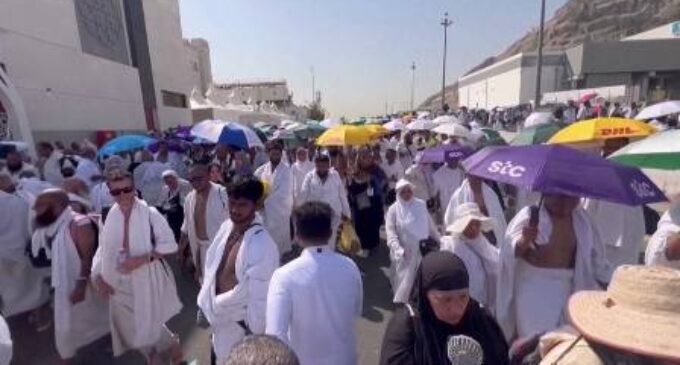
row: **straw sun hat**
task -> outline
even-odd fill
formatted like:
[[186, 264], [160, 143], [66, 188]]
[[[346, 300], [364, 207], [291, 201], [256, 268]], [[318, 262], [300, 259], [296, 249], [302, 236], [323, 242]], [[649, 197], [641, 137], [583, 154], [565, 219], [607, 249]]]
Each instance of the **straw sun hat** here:
[[585, 338], [613, 348], [641, 355], [672, 360], [680, 360], [680, 271], [662, 267], [622, 266], [616, 270], [607, 291], [585, 291], [574, 294], [569, 301], [568, 309], [571, 322]]
[[483, 232], [487, 232], [493, 229], [493, 219], [483, 215], [476, 203], [466, 203], [459, 205], [456, 209], [454, 223], [447, 227], [447, 231], [452, 233], [461, 234], [467, 227], [471, 221], [476, 220], [481, 222], [481, 229]]

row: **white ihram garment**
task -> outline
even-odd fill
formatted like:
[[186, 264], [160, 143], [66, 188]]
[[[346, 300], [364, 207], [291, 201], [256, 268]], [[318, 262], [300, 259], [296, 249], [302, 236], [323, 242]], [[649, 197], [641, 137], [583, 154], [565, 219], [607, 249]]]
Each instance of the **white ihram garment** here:
[[[482, 182], [482, 192], [484, 201], [490, 218], [493, 218], [494, 225], [493, 230], [498, 246], [502, 240], [506, 231], [507, 225], [505, 215], [500, 202], [498, 196], [487, 184]], [[453, 195], [447, 205], [444, 220], [445, 226], [450, 226], [455, 222], [456, 210], [461, 204], [468, 203], [476, 203], [473, 191], [468, 180], [466, 178]]]
[[313, 162], [307, 161], [301, 162], [297, 160], [291, 167], [292, 178], [294, 187], [293, 194], [295, 206], [300, 206], [299, 200], [300, 201], [299, 197], [301, 192], [303, 183], [306, 176], [310, 171], [314, 170], [315, 166]]
[[[32, 244], [34, 256], [40, 248], [45, 249], [52, 261], [52, 286], [54, 290], [54, 308], [55, 338], [57, 350], [62, 359], [68, 359], [74, 356], [79, 348], [86, 346], [110, 332], [110, 327], [108, 315], [108, 303], [93, 291], [92, 286], [88, 283], [84, 301], [73, 305], [70, 300], [70, 296], [75, 288], [81, 272], [81, 260], [75, 243], [72, 237], [72, 230], [77, 225], [90, 224], [90, 220], [85, 218], [81, 221], [74, 221], [75, 215], [71, 208], [67, 208], [58, 219], [50, 226], [35, 231]], [[47, 236], [54, 237], [51, 246], [51, 251], [47, 241]]]
[[92, 180], [93, 177], [102, 175], [98, 165], [93, 161], [89, 159], [85, 158], [80, 158], [78, 161], [78, 165], [75, 172], [75, 176], [84, 182], [90, 189], [93, 187], [94, 183]]
[[332, 224], [333, 232], [328, 247], [334, 250], [339, 224], [340, 226], [342, 216], [350, 218], [351, 213], [347, 197], [346, 188], [337, 172], [333, 170], [329, 171], [326, 181], [322, 181], [314, 169], [305, 177], [299, 198], [299, 204], [312, 201], [320, 201], [329, 204], [333, 211]]
[[658, 224], [656, 231], [649, 240], [645, 256], [645, 264], [649, 266], [663, 266], [680, 270], [680, 260], [669, 260], [666, 254], [666, 249], [670, 238], [676, 234], [680, 233], [680, 205], [676, 205], [663, 215]]
[[[520, 211], [510, 223], [504, 240], [501, 241], [499, 278], [497, 286], [496, 317], [509, 342], [518, 336], [522, 338], [541, 332], [552, 330], [554, 326], [560, 322], [561, 311], [557, 313], [551, 309], [565, 307], [567, 298], [575, 291], [600, 289], [599, 283], [609, 283], [611, 271], [604, 255], [604, 248], [600, 240], [599, 235], [586, 212], [580, 207], [574, 209], [572, 214], [577, 246], [574, 269], [546, 269], [534, 267], [515, 256], [516, 247], [522, 236], [522, 229], [529, 224], [530, 208], [526, 207]], [[548, 245], [552, 229], [552, 221], [544, 206], [539, 213], [538, 236], [535, 243], [539, 245]], [[549, 293], [541, 296], [539, 301], [533, 301], [535, 293]], [[523, 332], [529, 329], [534, 333]], [[524, 322], [519, 324], [520, 318]]]
[[[103, 280], [113, 287], [115, 293], [110, 297], [109, 308], [114, 355], [118, 356], [131, 349], [144, 349], [157, 346], [167, 335], [166, 323], [181, 310], [182, 305], [179, 300], [172, 270], [161, 260], [154, 260], [138, 268], [129, 274], [121, 274], [117, 269], [124, 238], [124, 217], [117, 203], [112, 208], [103, 227], [98, 249], [93, 262], [92, 277], [101, 276]], [[148, 255], [154, 252], [163, 255], [175, 253], [177, 248], [173, 233], [164, 217], [154, 208], [150, 207], [142, 200], [136, 199], [129, 220], [129, 256], [134, 257]], [[156, 244], [151, 242], [152, 225]]]
[[643, 208], [640, 206], [631, 206], [590, 199], [584, 199], [582, 203], [584, 208], [589, 214], [599, 233], [601, 239], [606, 251], [606, 256], [611, 265], [612, 271], [622, 265], [638, 265], [640, 256], [643, 249], [645, 232], [645, 225]]
[[299, 258], [276, 270], [270, 283], [267, 300], [266, 333], [277, 337], [289, 344], [298, 357], [301, 365], [357, 365], [356, 323], [362, 312], [363, 289], [361, 275], [353, 261], [327, 248], [309, 247], [304, 250]]
[[381, 168], [385, 173], [389, 180], [389, 188], [394, 189], [396, 185], [396, 181], [398, 181], [404, 177], [405, 170], [400, 160], [396, 159], [394, 163], [390, 164], [386, 161], [380, 165]]
[[391, 283], [394, 295], [393, 299], [394, 303], [407, 303], [411, 288], [415, 279], [417, 269], [422, 258], [420, 251], [420, 242], [431, 236], [438, 239], [439, 235], [427, 210], [426, 203], [415, 197], [406, 203], [397, 193], [397, 200], [387, 211], [385, 219], [386, 240], [390, 250], [391, 272]]
[[29, 203], [23, 198], [15, 194], [10, 194], [0, 191], [0, 297], [4, 303], [3, 315], [8, 317], [38, 308], [49, 300], [48, 288], [43, 282], [45, 277], [49, 273], [49, 269], [40, 269], [34, 268], [25, 253], [26, 245], [30, 242], [29, 225]]
[[244, 337], [245, 332], [237, 323], [242, 320], [254, 334], [264, 334], [265, 326], [266, 303], [268, 286], [273, 273], [279, 267], [279, 253], [275, 243], [267, 232], [262, 226], [261, 218], [255, 218], [254, 223], [245, 233], [237, 255], [235, 267], [237, 282], [236, 286], [229, 291], [216, 295], [216, 289], [217, 271], [223, 259], [227, 240], [233, 228], [231, 220], [224, 222], [207, 252], [204, 279], [197, 300], [198, 305], [211, 325], [213, 348], [220, 364], [227, 358], [233, 346]]
[[[213, 241], [222, 224], [228, 219], [229, 215], [228, 196], [225, 188], [217, 184], [211, 183], [211, 185], [206, 204], [205, 225], [208, 240], [202, 240], [198, 238], [196, 231], [196, 223], [194, 219], [196, 206], [196, 196], [197, 192], [194, 190], [187, 195], [184, 201], [184, 221], [181, 229], [182, 233], [187, 234], [195, 267], [203, 268], [205, 265], [205, 259], [208, 248]], [[200, 253], [200, 262], [196, 261]]]
[[293, 182], [290, 167], [281, 161], [272, 172], [272, 163], [270, 161], [256, 170], [254, 175], [260, 180], [265, 181], [269, 184], [268, 194], [264, 202], [263, 217], [266, 228], [278, 246], [279, 250], [282, 254], [291, 250], [291, 243], [290, 219], [293, 207]]
[[496, 290], [496, 286], [498, 278], [499, 262], [499, 250], [488, 242], [488, 240], [481, 233], [478, 238], [474, 240], [469, 239], [460, 234], [453, 234], [455, 235], [443, 237], [441, 241], [441, 250], [449, 251], [455, 254], [465, 263], [469, 276], [469, 288], [470, 296], [493, 313], [495, 308]]
[[9, 365], [12, 358], [12, 342], [11, 335], [9, 331], [9, 327], [2, 316], [0, 316], [0, 365]]
[[459, 168], [452, 169], [445, 165], [443, 165], [434, 173], [432, 178], [435, 194], [439, 193], [439, 197], [440, 209], [445, 210], [455, 192], [461, 185], [464, 179], [464, 174]]
[[61, 186], [63, 182], [64, 178], [61, 172], [59, 161], [63, 156], [60, 152], [54, 151], [43, 163], [42, 171], [44, 180], [55, 186]]

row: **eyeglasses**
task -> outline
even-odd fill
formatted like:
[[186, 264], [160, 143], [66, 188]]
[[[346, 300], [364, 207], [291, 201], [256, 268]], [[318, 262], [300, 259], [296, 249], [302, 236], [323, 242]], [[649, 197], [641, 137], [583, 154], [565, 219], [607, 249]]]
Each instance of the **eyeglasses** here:
[[126, 188], [110, 190], [110, 195], [114, 197], [121, 196], [119, 195], [125, 194], [129, 194], [135, 191], [133, 187], [126, 187]]

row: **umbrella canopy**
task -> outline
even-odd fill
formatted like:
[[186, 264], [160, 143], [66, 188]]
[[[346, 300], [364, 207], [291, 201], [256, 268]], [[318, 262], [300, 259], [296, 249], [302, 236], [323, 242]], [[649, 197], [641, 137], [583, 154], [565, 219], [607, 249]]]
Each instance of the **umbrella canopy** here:
[[598, 142], [614, 138], [627, 138], [644, 137], [652, 134], [656, 132], [654, 128], [643, 122], [635, 120], [620, 118], [597, 118], [572, 124], [559, 132], [552, 136], [548, 142], [549, 144], [566, 143], [585, 143]]
[[191, 133], [193, 136], [198, 137], [211, 142], [236, 147], [243, 149], [247, 149], [251, 147], [264, 147], [263, 141], [266, 141], [266, 137], [262, 131], [260, 136], [255, 130], [235, 122], [226, 122], [218, 120], [207, 120], [197, 124], [192, 128]]
[[317, 140], [317, 144], [321, 146], [357, 146], [369, 144], [372, 139], [372, 135], [370, 131], [362, 127], [347, 125], [342, 125], [326, 130]]
[[320, 125], [328, 129], [336, 126], [342, 125], [342, 121], [338, 119], [334, 118], [328, 118], [319, 123], [321, 124]]
[[525, 128], [548, 123], [554, 122], [555, 118], [554, 120], [552, 113], [546, 112], [532, 112], [526, 119], [524, 123]]
[[595, 92], [590, 92], [592, 93], [587, 93], [583, 95], [579, 98], [579, 101], [583, 103], [587, 102], [597, 97], [599, 95]]
[[509, 144], [516, 145], [528, 145], [541, 144], [546, 142], [554, 135], [562, 129], [561, 125], [554, 123], [547, 124], [543, 124], [532, 127], [522, 129]]
[[383, 125], [371, 124], [367, 124], [360, 127], [367, 130], [372, 134], [372, 137], [378, 137], [386, 135], [390, 133], [390, 131], [382, 126]]
[[415, 131], [418, 130], [430, 130], [435, 127], [434, 123], [430, 120], [424, 119], [418, 119], [414, 121], [413, 121], [406, 125], [406, 129]]
[[673, 130], [656, 134], [645, 139], [627, 145], [610, 156], [610, 159], [624, 164], [643, 168], [647, 168], [669, 170], [680, 170], [680, 130]]
[[156, 139], [143, 135], [124, 135], [111, 140], [99, 149], [98, 154], [101, 156], [107, 156], [146, 148], [155, 142], [156, 142]]
[[641, 120], [645, 120], [657, 118], [673, 114], [680, 113], [680, 101], [665, 101], [650, 106], [645, 108], [636, 115], [635, 119]]
[[507, 145], [507, 143], [503, 137], [501, 136], [499, 132], [493, 129], [489, 128], [480, 128], [482, 129], [478, 129], [484, 134], [486, 140], [485, 145]]
[[402, 119], [392, 119], [392, 120], [384, 124], [383, 126], [390, 131], [401, 131], [405, 129], [406, 128], [405, 124], [400, 120]]
[[432, 121], [434, 124], [438, 125], [450, 123], [461, 123], [459, 119], [458, 119], [454, 116], [448, 115], [444, 115], [436, 118]]
[[420, 159], [420, 163], [441, 163], [452, 160], [461, 160], [466, 158], [475, 152], [469, 147], [456, 144], [449, 144], [447, 145], [442, 145], [424, 150], [421, 155]]
[[556, 145], [533, 145], [529, 146], [487, 147], [461, 163], [468, 173], [483, 178], [520, 187], [537, 192], [553, 194], [560, 194], [578, 197], [586, 197], [629, 205], [638, 205], [666, 201], [665, 196], [653, 182], [637, 168], [626, 166], [567, 147]]
[[436, 127], [431, 131], [438, 134], [443, 134], [448, 136], [464, 138], [470, 138], [470, 130], [463, 126], [459, 124], [455, 123], [446, 123], [448, 124], [443, 124]]

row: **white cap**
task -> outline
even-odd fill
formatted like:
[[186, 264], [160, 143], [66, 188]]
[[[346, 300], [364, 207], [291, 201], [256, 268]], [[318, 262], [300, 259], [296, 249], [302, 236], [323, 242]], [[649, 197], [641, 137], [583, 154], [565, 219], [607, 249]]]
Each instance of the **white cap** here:
[[476, 203], [465, 203], [457, 206], [455, 213], [455, 222], [447, 227], [447, 231], [450, 232], [459, 234], [464, 231], [472, 220], [477, 220], [481, 222], [481, 227], [482, 231], [487, 232], [493, 228], [493, 219], [483, 215]]
[[177, 178], [178, 178], [178, 175], [174, 170], [170, 169], [169, 169], [164, 171], [163, 172], [161, 176], [163, 178], [165, 178], [171, 176]]

